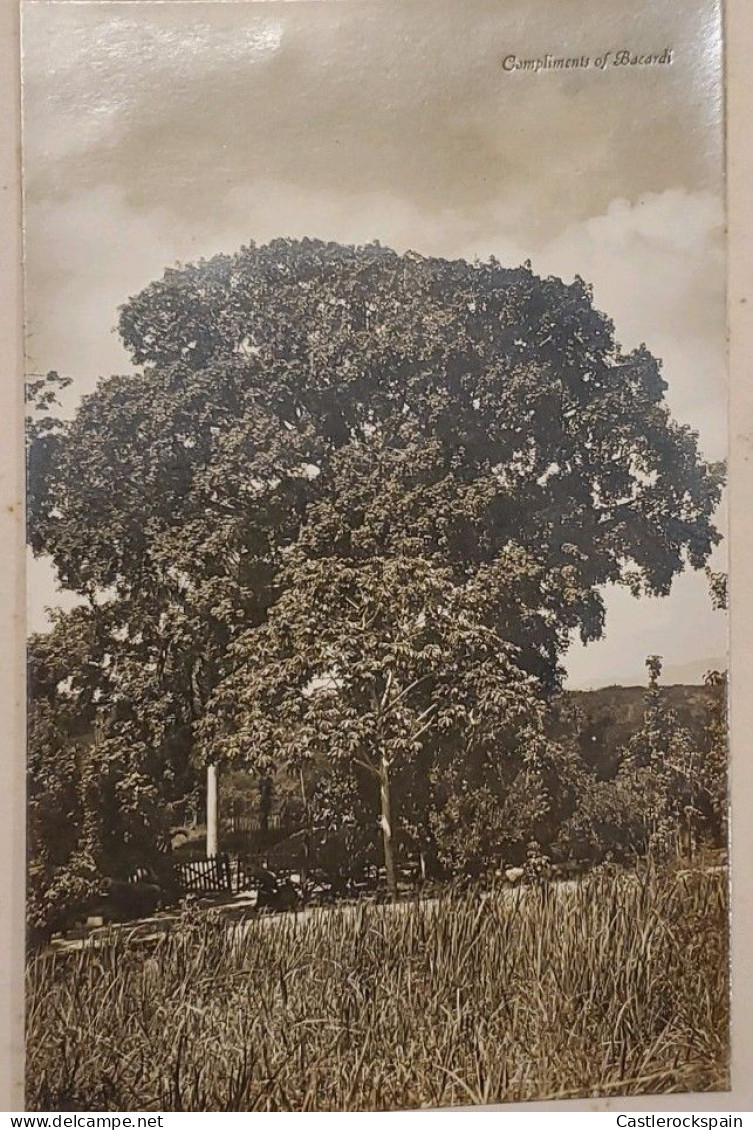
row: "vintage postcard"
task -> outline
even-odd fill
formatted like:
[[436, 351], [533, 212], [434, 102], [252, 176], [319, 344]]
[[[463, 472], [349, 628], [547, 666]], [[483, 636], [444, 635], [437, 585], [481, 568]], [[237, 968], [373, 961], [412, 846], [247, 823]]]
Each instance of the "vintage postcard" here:
[[729, 1012], [725, 286], [722, 13], [716, 0], [661, 6], [642, 0], [321, 0], [70, 2], [25, 0], [22, 21], [27, 437], [28, 643], [26, 1104], [36, 1111], [373, 1111], [729, 1089]]

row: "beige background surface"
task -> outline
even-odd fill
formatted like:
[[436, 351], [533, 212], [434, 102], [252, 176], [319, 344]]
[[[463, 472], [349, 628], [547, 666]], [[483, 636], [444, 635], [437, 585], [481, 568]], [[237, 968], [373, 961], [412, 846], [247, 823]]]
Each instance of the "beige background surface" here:
[[[521, 1109], [704, 1110], [753, 1111], [753, 855], [753, 776], [747, 766], [753, 728], [753, 696], [746, 692], [753, 681], [753, 649], [748, 642], [753, 628], [753, 603], [747, 585], [753, 542], [753, 395], [748, 359], [753, 353], [753, 135], [753, 74], [750, 69], [750, 46], [753, 42], [753, 7], [744, 0], [729, 0], [727, 13], [729, 201], [730, 241], [729, 310], [731, 334], [731, 522], [733, 886], [733, 1092], [724, 1095], [672, 1096], [608, 1102], [604, 1100], [551, 1104], [530, 1104]], [[0, 209], [2, 260], [0, 274], [0, 487], [0, 628], [0, 717], [3, 721], [4, 750], [0, 765], [0, 1102], [3, 1110], [22, 1109], [23, 818], [23, 649], [21, 260], [20, 230], [18, 16], [16, 0], [0, 0]]]

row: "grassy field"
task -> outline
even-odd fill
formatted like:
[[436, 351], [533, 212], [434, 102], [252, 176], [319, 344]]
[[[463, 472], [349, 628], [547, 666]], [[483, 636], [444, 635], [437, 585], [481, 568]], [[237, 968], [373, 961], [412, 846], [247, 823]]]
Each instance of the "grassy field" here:
[[343, 907], [317, 912], [300, 922], [292, 915], [250, 923], [239, 933], [206, 914], [189, 916], [149, 951], [120, 937], [102, 947], [33, 959], [28, 970], [27, 1108], [31, 1110], [353, 1110], [460, 1105], [583, 1095], [721, 1089], [727, 1086], [728, 1024], [727, 885], [725, 873], [659, 873], [651, 869], [642, 875], [594, 875], [576, 884], [447, 897], [431, 904]]

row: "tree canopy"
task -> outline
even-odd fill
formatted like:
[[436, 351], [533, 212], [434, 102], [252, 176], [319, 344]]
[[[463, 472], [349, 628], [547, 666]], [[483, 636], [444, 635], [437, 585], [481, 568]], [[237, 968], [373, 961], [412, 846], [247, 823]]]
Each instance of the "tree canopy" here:
[[703, 462], [693, 431], [671, 420], [659, 363], [645, 348], [623, 353], [610, 320], [595, 309], [586, 283], [537, 278], [530, 269], [397, 254], [377, 244], [356, 248], [310, 241], [279, 240], [167, 273], [121, 309], [120, 334], [143, 373], [106, 380], [83, 403], [33, 492], [32, 537], [35, 549], [51, 554], [64, 585], [84, 594], [113, 589], [132, 604], [158, 605], [163, 620], [185, 617], [188, 636], [205, 639], [207, 626], [226, 643], [238, 627], [261, 622], [274, 595], [285, 548], [302, 540], [310, 557], [419, 556], [452, 568], [459, 580], [516, 552], [531, 576], [529, 612], [543, 623], [505, 624], [506, 634], [540, 657], [540, 673], [552, 668], [574, 628], [589, 640], [602, 631], [603, 608], [597, 587], [611, 581], [656, 594], [665, 593], [685, 563], [701, 568], [719, 537], [711, 521], [722, 485], [722, 466]]

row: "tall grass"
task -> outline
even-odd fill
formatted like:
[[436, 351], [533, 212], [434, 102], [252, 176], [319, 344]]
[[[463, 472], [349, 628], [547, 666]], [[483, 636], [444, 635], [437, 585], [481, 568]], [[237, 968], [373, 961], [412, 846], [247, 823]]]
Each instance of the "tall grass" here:
[[352, 1110], [459, 1105], [582, 1095], [715, 1089], [727, 1086], [728, 973], [726, 876], [691, 872], [681, 876], [650, 870], [642, 876], [593, 876], [575, 884], [441, 898], [435, 903], [347, 907], [251, 922], [240, 932], [205, 914], [190, 916], [149, 950], [116, 936], [108, 944], [67, 955], [37, 957], [28, 967], [28, 1107], [33, 1110]]

